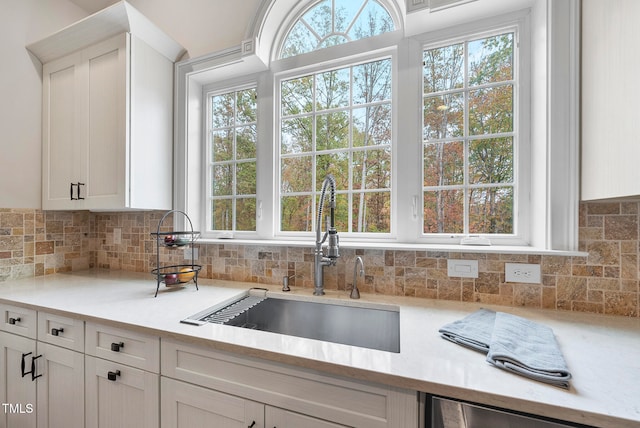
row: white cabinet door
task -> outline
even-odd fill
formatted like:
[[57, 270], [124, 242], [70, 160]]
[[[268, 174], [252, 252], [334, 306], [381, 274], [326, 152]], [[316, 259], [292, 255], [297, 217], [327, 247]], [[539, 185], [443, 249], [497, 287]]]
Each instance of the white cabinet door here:
[[309, 428], [345, 428], [346, 426], [296, 413], [278, 408], [267, 406], [265, 410], [265, 427], [290, 428], [296, 428], [300, 427]]
[[78, 199], [79, 183], [83, 183], [82, 171], [80, 167], [82, 134], [80, 106], [85, 89], [82, 84], [81, 69], [82, 54], [78, 52], [44, 65], [43, 70], [43, 151], [42, 155], [43, 181], [43, 209], [76, 209], [83, 208], [83, 201]]
[[89, 356], [85, 356], [86, 414], [86, 428], [159, 428], [159, 375], [117, 363]]
[[37, 414], [38, 428], [55, 428], [59, 427], [72, 428], [84, 428], [84, 354], [49, 344], [38, 342], [38, 357], [35, 366], [37, 380]]
[[126, 35], [122, 34], [86, 49], [83, 52], [82, 65], [86, 74], [85, 87], [86, 94], [82, 102], [87, 104], [82, 110], [82, 123], [86, 124], [81, 164], [84, 168], [85, 185], [83, 197], [85, 197], [90, 208], [124, 207], [125, 189], [127, 126], [127, 62]]
[[27, 338], [4, 332], [0, 332], [0, 402], [2, 406], [0, 410], [0, 428], [36, 428], [36, 382], [32, 380], [31, 373], [22, 374], [30, 371], [32, 358], [36, 351], [36, 344], [34, 339]]
[[162, 428], [205, 428], [214, 427], [227, 428], [264, 427], [264, 405], [252, 401], [167, 378], [162, 377], [161, 386], [162, 396], [161, 401], [162, 419]]

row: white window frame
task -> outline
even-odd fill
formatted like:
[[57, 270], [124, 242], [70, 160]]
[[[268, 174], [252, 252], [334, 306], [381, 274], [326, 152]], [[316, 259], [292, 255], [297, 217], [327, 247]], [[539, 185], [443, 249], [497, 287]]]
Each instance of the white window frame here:
[[[530, 27], [528, 14], [517, 13], [478, 22], [468, 25], [416, 37], [422, 51], [509, 32], [514, 34], [514, 53], [513, 63], [515, 80], [513, 96], [514, 112], [513, 124], [514, 144], [514, 234], [507, 234], [424, 234], [423, 229], [423, 213], [424, 193], [421, 185], [418, 199], [418, 215], [421, 230], [417, 241], [428, 244], [437, 244], [454, 245], [460, 243], [462, 238], [471, 238], [471, 242], [483, 242], [476, 238], [488, 239], [491, 245], [514, 246], [530, 245], [529, 213], [530, 205], [529, 195], [531, 184], [531, 171], [529, 163], [531, 148], [529, 127], [530, 119], [530, 90], [531, 82], [529, 71], [531, 67], [529, 41]], [[421, 164], [420, 177], [412, 179], [422, 181], [423, 177]], [[423, 151], [421, 146], [420, 157], [423, 160]], [[465, 119], [465, 126], [469, 125]], [[421, 105], [423, 99], [421, 93]]]
[[[257, 93], [257, 82], [254, 80], [240, 84], [223, 86], [215, 85], [204, 86], [204, 99], [203, 103], [206, 103], [206, 119], [204, 122], [204, 135], [203, 139], [205, 144], [202, 168], [206, 177], [204, 188], [202, 217], [204, 220], [204, 227], [203, 229], [205, 236], [214, 236], [218, 237], [233, 236], [242, 237], [252, 239], [258, 236], [256, 231], [247, 231], [235, 230], [235, 222], [232, 230], [214, 230], [212, 227], [212, 215], [210, 207], [213, 200], [212, 179], [211, 159], [213, 159], [213, 148], [211, 139], [212, 97], [219, 95], [255, 88]], [[242, 199], [244, 196], [239, 196], [235, 193], [237, 182], [233, 183], [234, 193], [227, 198], [234, 200], [234, 207], [236, 199]], [[235, 165], [242, 163], [235, 159], [227, 163]], [[256, 193], [256, 211], [258, 208], [257, 200], [258, 196]], [[256, 114], [257, 121], [260, 120], [258, 114]], [[237, 149], [234, 141], [234, 151]], [[259, 139], [255, 144], [259, 146]], [[234, 135], [236, 131], [234, 128]]]
[[[346, 241], [343, 245], [358, 248], [406, 248], [477, 252], [506, 252], [582, 254], [577, 251], [579, 119], [579, 0], [552, 2], [541, 0], [522, 0], [530, 3], [531, 33], [536, 35], [531, 40], [531, 119], [526, 121], [531, 137], [531, 155], [527, 165], [531, 172], [529, 221], [530, 239], [521, 246], [465, 247], [457, 245], [429, 244], [415, 238], [417, 228], [422, 228], [422, 220], [415, 213], [406, 221], [399, 221], [394, 239], [369, 243], [361, 239], [352, 243]], [[203, 87], [214, 82], [218, 85], [237, 84], [237, 76], [257, 80], [259, 98], [274, 98], [273, 75], [291, 68], [308, 66], [308, 54], [275, 62], [270, 56], [283, 29], [281, 17], [288, 15], [283, 6], [300, 11], [300, 3], [292, 1], [277, 2], [273, 0], [260, 7], [247, 33], [249, 38], [239, 46], [176, 64], [174, 208], [187, 211], [196, 225], [202, 223], [202, 201], [204, 177], [201, 164], [203, 133]], [[267, 120], [274, 106], [259, 102], [258, 197], [259, 212], [256, 239], [238, 239], [236, 243], [287, 245], [308, 244], [306, 237], [299, 239], [277, 238], [273, 232], [279, 217], [275, 211], [273, 189], [276, 184], [274, 176], [276, 158], [273, 145], [264, 144], [264, 136], [271, 140], [274, 136], [273, 120]], [[400, 43], [393, 43], [403, 35], [387, 35], [387, 49], [397, 45], [398, 62], [407, 61], [412, 51], [421, 53], [423, 44], [437, 35], [441, 38], [461, 27], [455, 24], [449, 29], [443, 28], [451, 22], [444, 19], [442, 29], [417, 37], [407, 37]], [[404, 84], [393, 90], [395, 98], [404, 100], [395, 109], [395, 116], [421, 115], [421, 94]], [[412, 211], [416, 195], [420, 195], [421, 183], [417, 182], [412, 185], [393, 187], [394, 199], [404, 201], [402, 206]], [[422, 119], [417, 117], [415, 129], [401, 129], [396, 141], [420, 141]], [[372, 49], [365, 39], [341, 47], [346, 53], [357, 55]], [[404, 81], [409, 76], [421, 76], [421, 68], [417, 62], [414, 66], [394, 71], [394, 79]], [[405, 153], [394, 153], [395, 165], [412, 165], [418, 175], [421, 165]], [[419, 12], [405, 15], [408, 33], [415, 34], [423, 15]], [[477, 0], [461, 7], [481, 7], [485, 0]], [[331, 60], [322, 52], [318, 52], [318, 62]], [[216, 242], [215, 237], [203, 236], [202, 242]], [[469, 29], [478, 23], [463, 24]], [[394, 186], [399, 180], [394, 170]]]

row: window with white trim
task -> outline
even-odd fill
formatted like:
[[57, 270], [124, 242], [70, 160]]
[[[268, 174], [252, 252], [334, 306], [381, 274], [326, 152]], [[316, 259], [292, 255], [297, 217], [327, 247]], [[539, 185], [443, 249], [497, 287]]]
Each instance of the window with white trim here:
[[222, 93], [209, 93], [208, 98], [208, 108], [209, 114], [207, 138], [208, 165], [207, 169], [208, 221], [207, 230], [218, 231], [256, 231], [256, 200], [257, 122], [257, 96], [255, 86]]
[[[261, 29], [253, 33], [261, 49], [254, 54], [268, 70], [253, 62], [250, 70], [243, 74], [244, 46], [231, 56], [225, 51], [204, 60], [196, 59], [178, 65], [177, 156], [177, 208], [184, 208], [203, 230], [203, 238], [216, 238], [218, 231], [236, 231], [235, 238], [287, 241], [312, 237], [319, 187], [325, 173], [333, 173], [338, 183], [339, 232], [343, 243], [367, 241], [412, 244], [457, 244], [468, 235], [488, 237], [494, 245], [531, 245], [543, 249], [575, 249], [577, 244], [577, 138], [576, 33], [577, 25], [576, 1], [560, 4], [531, 0], [532, 9], [511, 9], [504, 15], [473, 21], [468, 14], [478, 1], [454, 7], [467, 17], [450, 27], [418, 34], [420, 13], [409, 16], [392, 0], [327, 0], [303, 2], [275, 1], [256, 22]], [[238, 115], [238, 93], [250, 87], [261, 96], [254, 99], [252, 120]], [[370, 68], [385, 70], [375, 92], [360, 89]], [[385, 17], [369, 33], [363, 23], [376, 14]], [[548, 39], [531, 39], [530, 34], [546, 30]], [[252, 151], [245, 150], [247, 140], [253, 143]], [[570, 27], [566, 34], [556, 30]]]
[[424, 234], [457, 234], [514, 235], [516, 231], [514, 203], [517, 199], [515, 181], [517, 174], [516, 148], [519, 140], [514, 121], [519, 115], [516, 93], [519, 81], [514, 65], [515, 35], [514, 30], [480, 38], [472, 37], [453, 44], [426, 48], [423, 53], [423, 180]]

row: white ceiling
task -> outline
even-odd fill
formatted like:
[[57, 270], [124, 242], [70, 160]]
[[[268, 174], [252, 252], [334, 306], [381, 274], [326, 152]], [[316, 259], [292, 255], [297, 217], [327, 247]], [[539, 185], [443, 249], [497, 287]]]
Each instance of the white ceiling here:
[[113, 4], [118, 2], [120, 0], [69, 0], [78, 6], [87, 12], [87, 13], [92, 14], [101, 10]]

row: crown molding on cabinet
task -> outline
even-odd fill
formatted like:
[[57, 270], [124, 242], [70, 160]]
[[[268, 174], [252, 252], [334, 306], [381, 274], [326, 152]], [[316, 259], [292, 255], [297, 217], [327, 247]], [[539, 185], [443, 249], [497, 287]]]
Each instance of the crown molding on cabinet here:
[[43, 64], [124, 32], [128, 32], [133, 34], [173, 62], [179, 60], [186, 51], [182, 46], [166, 34], [135, 8], [125, 1], [121, 1], [85, 18], [39, 41], [27, 45], [27, 49], [40, 60]]

